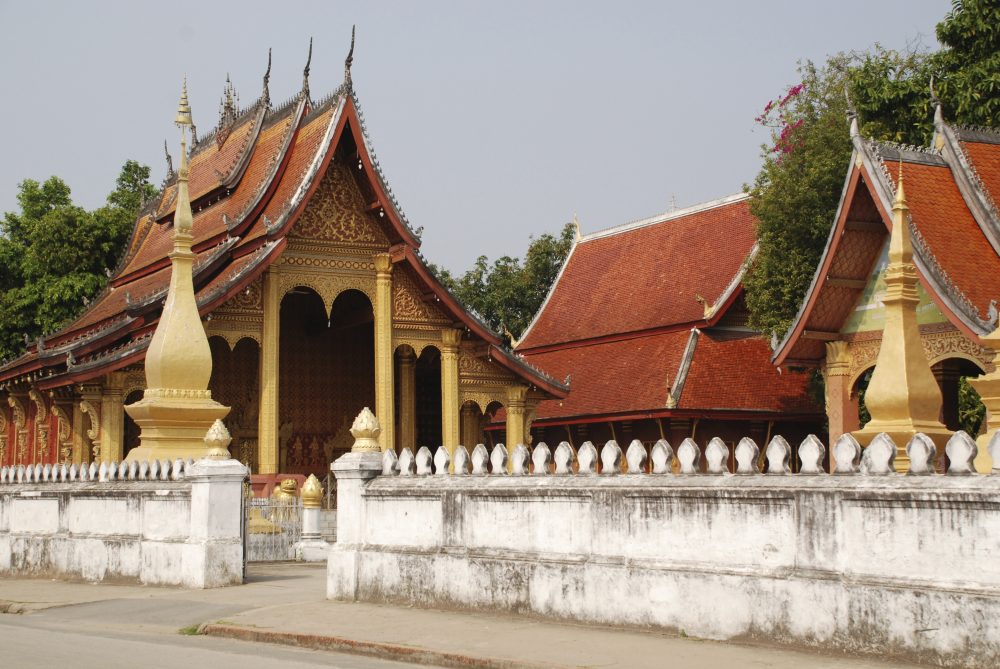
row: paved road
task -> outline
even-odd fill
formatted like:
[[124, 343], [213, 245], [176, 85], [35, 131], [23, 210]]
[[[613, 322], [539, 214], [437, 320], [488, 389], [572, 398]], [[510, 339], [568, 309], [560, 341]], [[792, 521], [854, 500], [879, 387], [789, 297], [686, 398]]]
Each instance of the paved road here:
[[[462, 659], [458, 666], [601, 667], [605, 669], [715, 669], [720, 666], [759, 669], [911, 669], [914, 665], [871, 658], [826, 656], [806, 651], [694, 640], [664, 634], [553, 622], [498, 613], [445, 611], [365, 603], [337, 602], [325, 600], [325, 565], [277, 564], [255, 565], [245, 586], [207, 590], [188, 590], [128, 585], [71, 583], [41, 579], [0, 579], [0, 610], [23, 612], [0, 614], [0, 668], [58, 666], [103, 669], [140, 666], [227, 669], [338, 667], [345, 669], [400, 669], [419, 665], [376, 659], [382, 656], [417, 662], [416, 650], [428, 661]], [[265, 638], [283, 634], [286, 642], [310, 644], [311, 639], [337, 639], [347, 642], [320, 646], [334, 649], [317, 651], [217, 637], [181, 635], [179, 630], [210, 622]], [[375, 648], [367, 656], [341, 654], [338, 649]]]
[[[315, 651], [200, 636], [184, 636], [173, 630], [144, 630], [128, 625], [115, 630], [93, 621], [86, 625], [74, 615], [64, 618], [54, 609], [43, 613], [24, 615], [0, 615], [0, 649], [2, 667], [16, 668], [69, 667], [84, 669], [133, 669], [137, 667], [156, 669], [205, 667], [211, 669], [297, 669], [309, 667], [323, 667], [343, 669], [403, 669], [412, 665], [324, 651]], [[70, 607], [67, 611], [86, 607]]]

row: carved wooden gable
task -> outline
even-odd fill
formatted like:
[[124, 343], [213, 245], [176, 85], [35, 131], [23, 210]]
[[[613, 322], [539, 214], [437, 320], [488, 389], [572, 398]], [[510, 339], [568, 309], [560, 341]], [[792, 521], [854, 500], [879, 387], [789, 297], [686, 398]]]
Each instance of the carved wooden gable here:
[[440, 310], [423, 300], [416, 286], [405, 271], [396, 271], [393, 276], [393, 321], [422, 322], [431, 321], [438, 322], [447, 322], [448, 320]]
[[386, 248], [389, 242], [385, 233], [367, 210], [367, 204], [348, 166], [333, 162], [311, 198], [307, 207], [291, 231], [290, 236], [312, 240], [377, 248]]

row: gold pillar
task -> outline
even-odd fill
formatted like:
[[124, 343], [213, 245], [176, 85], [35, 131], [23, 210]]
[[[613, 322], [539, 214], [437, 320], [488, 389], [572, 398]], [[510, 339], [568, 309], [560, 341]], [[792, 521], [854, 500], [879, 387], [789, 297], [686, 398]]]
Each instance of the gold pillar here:
[[508, 393], [506, 411], [506, 445], [508, 452], [512, 453], [514, 448], [519, 444], [524, 443], [525, 405], [527, 392], [527, 386], [516, 385], [508, 387]]
[[[850, 356], [846, 341], [833, 341], [826, 344], [826, 360], [824, 372], [826, 413], [828, 418], [829, 436], [828, 444], [832, 445], [844, 434], [859, 429], [858, 405], [857, 398], [852, 398], [850, 372]], [[832, 447], [830, 451], [830, 466], [832, 471], [834, 465]]]
[[79, 402], [74, 402], [72, 409], [72, 422], [71, 433], [72, 447], [71, 462], [79, 465], [90, 460], [90, 443], [87, 437], [85, 425], [85, 417]]
[[124, 420], [124, 410], [122, 389], [118, 387], [106, 387], [101, 396], [100, 460], [107, 462], [120, 462], [123, 458]]
[[974, 379], [969, 379], [970, 383], [979, 394], [987, 410], [985, 431], [977, 438], [978, 452], [975, 462], [976, 470], [981, 473], [989, 473], [993, 467], [1000, 469], [1000, 463], [993, 463], [992, 458], [987, 449], [990, 440], [1000, 429], [1000, 327], [981, 339], [983, 345], [994, 351], [993, 363], [995, 367], [994, 371]]
[[279, 380], [280, 310], [279, 279], [276, 269], [272, 267], [265, 274], [263, 288], [263, 318], [260, 363], [258, 430], [258, 474], [276, 474], [279, 470], [279, 398], [278, 394]]
[[459, 348], [462, 336], [462, 331], [457, 329], [447, 329], [442, 331], [441, 364], [442, 424], [442, 442], [451, 454], [460, 443], [460, 416], [461, 406], [459, 398], [459, 373], [458, 366]]
[[462, 405], [461, 412], [462, 444], [471, 451], [480, 440], [480, 413], [476, 405], [471, 402]]
[[942, 395], [923, 351], [917, 320], [916, 308], [919, 300], [917, 290], [918, 281], [909, 230], [909, 215], [903, 186], [902, 163], [893, 210], [893, 222], [889, 246], [889, 263], [885, 271], [886, 292], [884, 297], [885, 321], [878, 358], [865, 398], [866, 406], [873, 419], [862, 429], [853, 434], [866, 447], [877, 434], [884, 432], [891, 436], [899, 448], [895, 462], [897, 471], [907, 471], [910, 463], [904, 447], [915, 433], [922, 432], [934, 441], [940, 453], [951, 434], [939, 420], [942, 404]]
[[399, 449], [407, 448], [416, 453], [416, 410], [415, 406], [416, 386], [415, 369], [416, 357], [413, 351], [406, 346], [400, 351], [399, 362], [399, 394], [400, 422]]
[[379, 438], [379, 442], [383, 451], [395, 447], [394, 432], [395, 423], [394, 416], [393, 363], [392, 332], [392, 265], [390, 256], [384, 252], [374, 255], [374, 262], [376, 270], [376, 290], [374, 310], [375, 346], [375, 377], [376, 415], [382, 428]]

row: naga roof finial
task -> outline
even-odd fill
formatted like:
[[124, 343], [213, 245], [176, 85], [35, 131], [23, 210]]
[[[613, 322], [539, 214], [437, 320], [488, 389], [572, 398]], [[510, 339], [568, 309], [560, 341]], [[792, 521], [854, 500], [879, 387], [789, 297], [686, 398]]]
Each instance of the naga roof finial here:
[[165, 156], [167, 164], [167, 177], [170, 178], [174, 173], [172, 158], [168, 148], [168, 144], [166, 140], [164, 140], [164, 148]]
[[850, 137], [857, 137], [859, 134], [858, 115], [851, 98], [848, 83], [845, 81], [844, 88], [844, 93], [846, 101], [847, 110], [847, 114], [850, 130]]
[[263, 79], [263, 83], [261, 99], [265, 105], [270, 105], [269, 90], [269, 82], [271, 70], [271, 48], [268, 49], [268, 58], [267, 67]]
[[347, 87], [351, 87], [352, 83], [351, 69], [353, 62], [353, 56], [355, 44], [356, 25], [352, 25], [352, 31], [351, 42], [349, 52], [345, 60], [344, 82]]
[[934, 107], [934, 122], [936, 126], [943, 123], [943, 114], [941, 101], [937, 95], [934, 87], [935, 79], [932, 75], [929, 82], [929, 90], [931, 103]]
[[311, 36], [310, 38], [307, 61], [303, 71], [303, 78], [302, 93], [307, 99], [310, 97], [309, 84], [309, 76], [311, 63], [313, 44], [313, 39]]

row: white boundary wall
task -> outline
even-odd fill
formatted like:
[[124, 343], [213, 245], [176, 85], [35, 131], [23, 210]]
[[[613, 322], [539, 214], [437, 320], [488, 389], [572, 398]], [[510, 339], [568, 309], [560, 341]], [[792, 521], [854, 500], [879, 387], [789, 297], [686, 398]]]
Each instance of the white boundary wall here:
[[[591, 623], [664, 629], [712, 639], [742, 639], [898, 657], [953, 666], [1000, 667], [1000, 476], [875, 474], [892, 467], [883, 440], [866, 451], [865, 475], [844, 449], [846, 475], [787, 475], [787, 457], [768, 447], [768, 474], [755, 473], [756, 465], [744, 457], [748, 475], [644, 473], [651, 469], [633, 446], [625, 468], [617, 445], [601, 452], [607, 474], [594, 474], [594, 452], [574, 454], [567, 475], [554, 475], [551, 457], [519, 447], [510, 464], [523, 475], [506, 475], [506, 454], [493, 452], [493, 467], [484, 466], [484, 449], [467, 460], [461, 446], [453, 464], [445, 455], [430, 463], [430, 453], [375, 459], [352, 453], [333, 464], [338, 480], [338, 539], [327, 561], [329, 598], [508, 611]], [[949, 450], [955, 475], [974, 457], [966, 437]], [[700, 452], [686, 463], [699, 470]], [[481, 475], [465, 475], [478, 465]]]
[[205, 588], [241, 584], [243, 576], [243, 547], [241, 533], [242, 483], [247, 470], [240, 462], [202, 460], [195, 462], [156, 463], [155, 469], [146, 463], [130, 463], [124, 467], [94, 466], [93, 471], [62, 468], [11, 469], [0, 472], [0, 576], [36, 576]]

